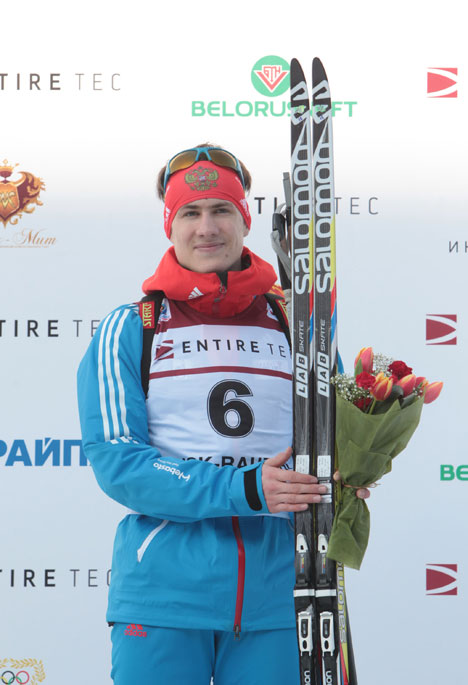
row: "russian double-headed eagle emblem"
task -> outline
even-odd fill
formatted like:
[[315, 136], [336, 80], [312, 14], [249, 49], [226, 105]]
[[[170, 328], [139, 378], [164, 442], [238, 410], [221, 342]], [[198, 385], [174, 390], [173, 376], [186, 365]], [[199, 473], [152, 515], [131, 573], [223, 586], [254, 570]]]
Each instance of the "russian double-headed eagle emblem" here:
[[11, 166], [5, 158], [0, 166], [0, 212], [0, 219], [5, 227], [9, 221], [12, 225], [17, 224], [23, 212], [30, 214], [35, 210], [35, 205], [42, 205], [39, 196], [41, 191], [45, 190], [45, 185], [43, 181], [29, 172], [19, 171], [21, 176], [19, 180], [13, 181], [9, 180], [16, 165]]
[[204, 191], [217, 186], [216, 180], [218, 179], [219, 175], [216, 170], [200, 166], [185, 174], [185, 182], [189, 185], [192, 190]]

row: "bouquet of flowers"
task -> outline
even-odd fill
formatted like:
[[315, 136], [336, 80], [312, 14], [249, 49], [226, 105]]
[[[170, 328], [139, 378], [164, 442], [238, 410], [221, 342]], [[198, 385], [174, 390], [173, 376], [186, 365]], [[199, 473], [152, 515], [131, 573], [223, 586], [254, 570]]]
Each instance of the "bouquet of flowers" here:
[[359, 569], [368, 543], [370, 526], [369, 512], [365, 501], [356, 498], [353, 490], [362, 487], [368, 487], [392, 469], [392, 459], [405, 448], [418, 425], [423, 405], [434, 401], [440, 394], [443, 384], [439, 382], [430, 383], [423, 377], [417, 377], [403, 361], [395, 361], [388, 357], [373, 353], [372, 347], [362, 348], [356, 358], [354, 375], [338, 374], [333, 379], [336, 389], [336, 443], [338, 467], [344, 487], [338, 487], [336, 511], [327, 556], [354, 569]]

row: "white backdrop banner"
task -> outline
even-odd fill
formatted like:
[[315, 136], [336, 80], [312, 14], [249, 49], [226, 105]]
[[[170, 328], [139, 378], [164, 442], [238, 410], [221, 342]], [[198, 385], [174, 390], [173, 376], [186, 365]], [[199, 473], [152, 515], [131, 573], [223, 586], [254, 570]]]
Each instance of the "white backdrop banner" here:
[[458, 2], [415, 4], [399, 1], [378, 6], [369, 1], [295, 4], [272, 2], [201, 3], [95, 2], [84, 0], [75, 6], [49, 0], [8, 5], [0, 61], [0, 414], [0, 673], [12, 671], [20, 682], [72, 685], [110, 683], [110, 637], [105, 618], [113, 535], [124, 510], [101, 492], [81, 450], [75, 386], [76, 368], [100, 320], [117, 305], [141, 298], [141, 282], [153, 272], [168, 243], [162, 227], [162, 207], [154, 188], [158, 170], [174, 152], [209, 140], [237, 153], [253, 174], [249, 201], [254, 224], [246, 245], [276, 266], [269, 238], [272, 210], [282, 199], [282, 172], [289, 169], [288, 64], [296, 56], [308, 71], [313, 57], [320, 56], [328, 72], [334, 105], [339, 346], [347, 371], [362, 346], [405, 360], [420, 375], [445, 382], [441, 398], [424, 409], [420, 429], [370, 500], [372, 521], [370, 544], [360, 572], [347, 572], [347, 590], [359, 685], [464, 683], [465, 613], [468, 582], [468, 552], [464, 541], [468, 479], [467, 433], [464, 359], [467, 353], [466, 293], [468, 282], [467, 165], [467, 62], [465, 25]]

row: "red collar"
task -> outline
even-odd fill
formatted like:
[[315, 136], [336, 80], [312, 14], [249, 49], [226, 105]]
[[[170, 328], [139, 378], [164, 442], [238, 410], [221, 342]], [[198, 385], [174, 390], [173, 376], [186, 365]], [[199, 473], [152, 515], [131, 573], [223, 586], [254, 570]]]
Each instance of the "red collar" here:
[[147, 294], [156, 290], [162, 290], [168, 298], [187, 302], [198, 311], [223, 317], [235, 315], [247, 308], [256, 296], [268, 292], [276, 280], [276, 275], [272, 266], [245, 247], [243, 248], [242, 257], [245, 268], [240, 271], [229, 271], [226, 275], [225, 286], [217, 273], [200, 273], [187, 270], [178, 263], [172, 246], [164, 255], [154, 275], [144, 281], [142, 290]]

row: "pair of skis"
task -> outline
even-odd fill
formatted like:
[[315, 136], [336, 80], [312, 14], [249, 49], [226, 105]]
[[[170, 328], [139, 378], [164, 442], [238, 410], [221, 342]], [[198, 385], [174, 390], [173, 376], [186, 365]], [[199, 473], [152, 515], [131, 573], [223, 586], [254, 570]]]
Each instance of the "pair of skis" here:
[[345, 595], [343, 566], [327, 558], [327, 550], [334, 516], [336, 487], [333, 480], [335, 465], [335, 393], [330, 381], [337, 369], [335, 218], [332, 135], [332, 108], [328, 80], [321, 61], [315, 58], [312, 65], [312, 108], [309, 98], [306, 80], [299, 62], [293, 59], [290, 70], [291, 120], [290, 234], [292, 311], [291, 323], [293, 367], [294, 456], [295, 470], [316, 476], [329, 489], [320, 504], [310, 506], [307, 511], [295, 513], [296, 556], [295, 561], [296, 580], [294, 592], [300, 663], [301, 685], [357, 685]]

